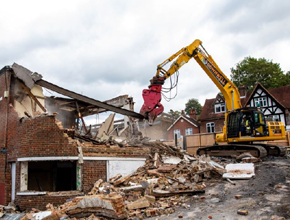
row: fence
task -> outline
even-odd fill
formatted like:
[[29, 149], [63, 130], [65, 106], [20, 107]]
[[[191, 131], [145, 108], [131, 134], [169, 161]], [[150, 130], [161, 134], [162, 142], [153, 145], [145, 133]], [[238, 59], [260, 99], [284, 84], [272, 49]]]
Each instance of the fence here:
[[[185, 135], [186, 141], [186, 148], [188, 152], [189, 153], [195, 155], [196, 155], [196, 151], [197, 151], [199, 147], [208, 146], [213, 145], [215, 142], [215, 133], [203, 133], [201, 134], [197, 134], [186, 136]], [[286, 134], [286, 139], [284, 140], [270, 141], [264, 143], [279, 145], [282, 146], [290, 146], [290, 131], [287, 131]], [[219, 143], [222, 144], [227, 144], [225, 143]]]

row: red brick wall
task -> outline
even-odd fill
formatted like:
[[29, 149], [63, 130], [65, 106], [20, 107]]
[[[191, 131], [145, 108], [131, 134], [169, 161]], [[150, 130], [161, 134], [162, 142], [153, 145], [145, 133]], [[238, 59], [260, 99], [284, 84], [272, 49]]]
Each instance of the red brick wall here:
[[83, 190], [85, 194], [91, 191], [92, 188], [97, 180], [102, 179], [105, 181], [106, 181], [106, 169], [107, 171], [106, 165], [106, 161], [84, 161], [83, 168]]
[[193, 130], [193, 134], [199, 133], [199, 128], [194, 126], [190, 123], [184, 119], [181, 118], [168, 132], [168, 140], [173, 140], [174, 138], [174, 130], [176, 129], [180, 129], [180, 132], [182, 136], [185, 136], [186, 132], [185, 134], [185, 129], [188, 128], [192, 128]]
[[46, 206], [49, 202], [50, 203], [56, 206], [59, 205], [60, 205], [66, 202], [66, 200], [71, 199], [75, 197], [75, 195], [62, 196], [58, 196], [40, 195], [38, 196], [36, 195], [32, 196], [17, 196], [15, 203], [16, 204], [19, 206], [21, 211], [28, 210], [26, 211], [30, 211], [33, 207], [34, 208], [41, 210], [46, 210]]
[[[5, 76], [2, 72], [2, 74], [0, 74], [0, 99], [2, 99], [0, 102], [0, 150], [4, 149], [5, 148], [6, 134], [6, 127], [5, 129], [6, 121], [6, 116], [8, 101], [4, 96], [4, 92], [9, 84], [7, 78], [5, 81]], [[4, 153], [0, 153], [0, 205], [6, 205], [8, 202], [8, 196], [6, 192], [8, 189], [5, 170], [7, 169], [7, 163], [6, 156], [8, 156]]]
[[216, 119], [201, 121], [200, 124], [200, 133], [207, 133], [206, 126], [207, 123], [214, 122], [215, 124], [215, 133], [221, 133], [223, 129], [224, 123], [224, 118], [219, 118], [221, 119]]
[[32, 119], [25, 119], [18, 123], [13, 136], [9, 140], [9, 148], [8, 160], [13, 162], [16, 158], [27, 157], [33, 157], [56, 156], [78, 156], [76, 142], [69, 143], [69, 138], [65, 136], [64, 131], [59, 128], [56, 123], [54, 116], [40, 116]]
[[[30, 119], [28, 118], [20, 120], [17, 112], [13, 106], [13, 91], [10, 91], [9, 98], [7, 99], [3, 97], [6, 86], [7, 79], [10, 77], [8, 73], [5, 81], [5, 72], [0, 75], [0, 100], [2, 96], [0, 104], [0, 150], [5, 147], [5, 142], [7, 139], [7, 154], [0, 153], [0, 186], [1, 184], [0, 195], [1, 199], [0, 204], [3, 203], [6, 205], [11, 201], [11, 175], [10, 164], [7, 162], [13, 162], [17, 160], [17, 158], [24, 157], [64, 156], [78, 156], [76, 142], [72, 140], [65, 135], [63, 130], [58, 127], [54, 116], [41, 116]], [[19, 183], [19, 178], [16, 178], [16, 192], [20, 190]], [[16, 177], [20, 177], [19, 164], [18, 163]], [[5, 125], [6, 123], [6, 118], [8, 118], [8, 126], [6, 131]], [[8, 117], [6, 117], [7, 109], [8, 107]], [[2, 189], [5, 185], [5, 190]], [[9, 88], [9, 81], [7, 85]], [[4, 196], [3, 190], [6, 194]], [[16, 195], [16, 200], [18, 199]]]

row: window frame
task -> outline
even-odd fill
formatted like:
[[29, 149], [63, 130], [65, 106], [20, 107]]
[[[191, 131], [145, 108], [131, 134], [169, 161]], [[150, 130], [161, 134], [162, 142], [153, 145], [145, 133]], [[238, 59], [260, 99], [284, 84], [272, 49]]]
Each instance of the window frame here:
[[209, 133], [215, 133], [215, 123], [213, 122], [209, 122], [207, 123], [206, 124], [206, 132]]
[[177, 134], [177, 139], [181, 138], [181, 133], [180, 129], [175, 129], [174, 128], [173, 133], [175, 139], [175, 134]]
[[[222, 113], [226, 112], [226, 108], [225, 103], [218, 103], [220, 104], [215, 104], [214, 109], [215, 113]], [[217, 111], [217, 108], [219, 108], [219, 111]]]
[[[258, 98], [254, 98], [254, 103], [255, 107], [267, 107], [268, 106], [268, 102], [267, 97], [256, 97]], [[258, 103], [259, 105], [260, 106], [257, 105]]]
[[[194, 134], [193, 133], [193, 128], [189, 127], [191, 128], [186, 128], [185, 130], [185, 134], [186, 136]], [[189, 131], [191, 132], [188, 132]]]

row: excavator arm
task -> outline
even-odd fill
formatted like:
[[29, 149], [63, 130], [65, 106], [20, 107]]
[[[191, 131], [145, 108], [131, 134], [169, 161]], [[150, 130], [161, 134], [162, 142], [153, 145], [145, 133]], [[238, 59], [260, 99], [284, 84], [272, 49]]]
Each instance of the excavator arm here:
[[[161, 103], [161, 98], [162, 86], [167, 78], [168, 78], [174, 74], [185, 64], [191, 59], [194, 58], [197, 62], [211, 79], [220, 90], [225, 98], [227, 109], [227, 111], [241, 108], [240, 96], [237, 88], [227, 77], [220, 69], [213, 59], [202, 46], [202, 42], [200, 40], [196, 40], [188, 46], [183, 48], [173, 55], [157, 66], [157, 73], [150, 82], [149, 89], [144, 89], [142, 95], [143, 95], [144, 103], [140, 111], [140, 113], [152, 123], [158, 115], [162, 113], [164, 108]], [[164, 70], [164, 66], [173, 61], [173, 62], [168, 70]]]

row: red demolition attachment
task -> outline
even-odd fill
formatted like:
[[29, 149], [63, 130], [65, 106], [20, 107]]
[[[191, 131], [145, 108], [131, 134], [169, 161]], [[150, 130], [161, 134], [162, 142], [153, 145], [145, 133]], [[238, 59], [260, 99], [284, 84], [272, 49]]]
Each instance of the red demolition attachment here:
[[149, 124], [152, 124], [158, 115], [162, 113], [164, 109], [163, 105], [160, 103], [161, 99], [161, 94], [162, 86], [164, 83], [164, 78], [162, 77], [153, 77], [153, 78], [150, 82], [152, 83], [151, 84], [148, 89], [144, 89], [142, 94], [144, 101], [144, 103], [140, 111], [140, 115], [141, 113], [145, 118], [149, 120]]

